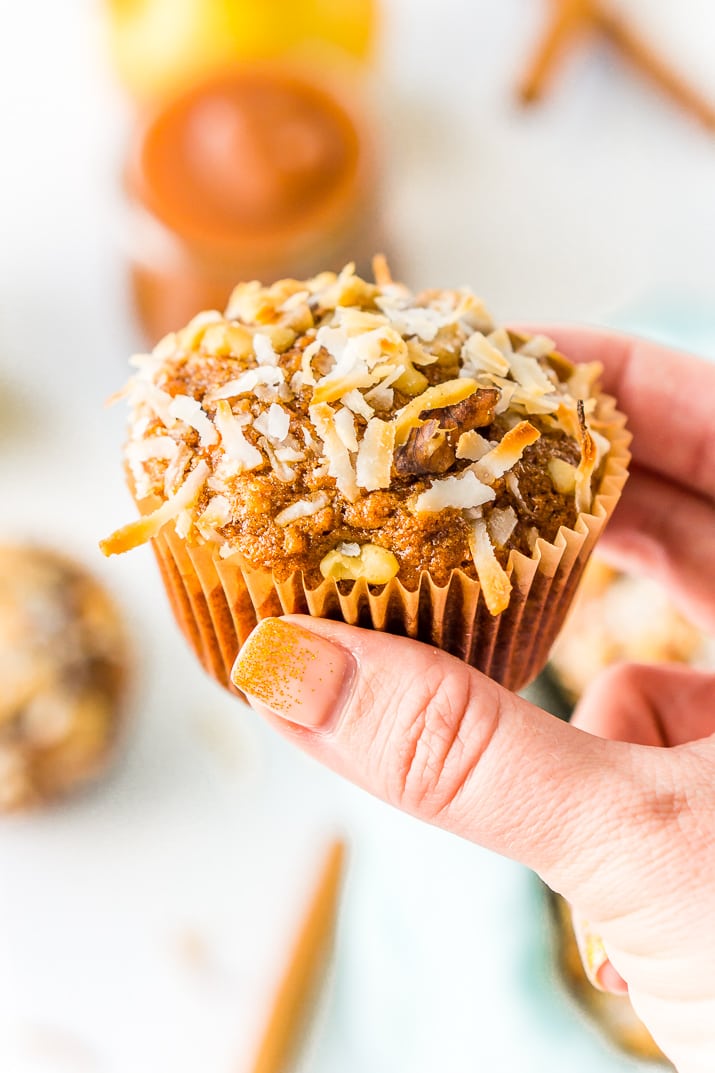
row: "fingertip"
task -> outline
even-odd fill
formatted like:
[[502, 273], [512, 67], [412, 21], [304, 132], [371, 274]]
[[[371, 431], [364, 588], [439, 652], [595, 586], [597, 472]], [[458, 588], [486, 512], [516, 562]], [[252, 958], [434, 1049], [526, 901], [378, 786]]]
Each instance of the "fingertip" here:
[[265, 618], [257, 625], [244, 644], [235, 661], [231, 674], [232, 683], [245, 694], [257, 711], [270, 713], [294, 724], [311, 729], [325, 729], [338, 717], [345, 702], [355, 675], [355, 664], [349, 650], [294, 621], [284, 618]]
[[573, 928], [582, 964], [590, 983], [598, 990], [620, 995], [628, 993], [628, 985], [616, 970], [611, 962], [600, 933], [583, 917], [573, 911], [572, 916]]
[[603, 991], [618, 995], [627, 995], [629, 990], [626, 982], [620, 975], [614, 967], [610, 960], [607, 960], [601, 967], [598, 974], [598, 985]]

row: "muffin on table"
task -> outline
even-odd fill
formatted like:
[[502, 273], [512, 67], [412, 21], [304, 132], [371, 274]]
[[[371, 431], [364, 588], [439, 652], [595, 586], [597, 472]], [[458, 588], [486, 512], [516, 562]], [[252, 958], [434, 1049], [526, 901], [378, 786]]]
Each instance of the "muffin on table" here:
[[46, 548], [0, 545], [0, 664], [3, 684], [0, 693], [0, 811], [20, 810], [47, 803], [96, 778], [105, 770], [115, 751], [123, 723], [127, 654], [124, 628], [114, 602], [81, 565]]
[[549, 674], [566, 698], [574, 704], [598, 674], [607, 667], [620, 662], [659, 663], [680, 663], [703, 669], [715, 669], [715, 638], [709, 637], [679, 611], [662, 586], [653, 579], [622, 572], [595, 555], [589, 562], [563, 629], [556, 642], [549, 660]]
[[495, 326], [481, 301], [468, 290], [429, 290], [415, 296], [391, 279], [383, 259], [376, 258], [374, 284], [356, 276], [352, 267], [303, 281], [284, 280], [265, 288], [255, 281], [237, 286], [225, 313], [203, 312], [185, 328], [164, 338], [151, 354], [133, 359], [138, 371], [126, 389], [132, 411], [125, 459], [130, 486], [142, 515], [101, 543], [106, 555], [152, 540], [178, 621], [208, 671], [226, 685], [239, 648], [259, 618], [298, 611], [407, 635], [451, 651], [511, 688], [520, 688], [541, 670], [592, 546], [615, 504], [626, 478], [628, 433], [612, 399], [598, 392], [599, 365], [573, 365], [542, 335], [527, 339]]

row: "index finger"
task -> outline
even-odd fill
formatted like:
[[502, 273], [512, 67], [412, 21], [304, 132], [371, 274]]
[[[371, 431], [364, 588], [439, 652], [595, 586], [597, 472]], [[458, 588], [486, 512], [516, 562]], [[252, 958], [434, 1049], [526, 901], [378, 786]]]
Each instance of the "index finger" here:
[[715, 365], [691, 355], [638, 337], [599, 329], [565, 325], [561, 326], [539, 326], [538, 330], [555, 340], [558, 350], [576, 362], [599, 361], [604, 365], [603, 387], [617, 399], [619, 408], [626, 413], [633, 438], [631, 449], [636, 463], [670, 478], [699, 493], [715, 500]]

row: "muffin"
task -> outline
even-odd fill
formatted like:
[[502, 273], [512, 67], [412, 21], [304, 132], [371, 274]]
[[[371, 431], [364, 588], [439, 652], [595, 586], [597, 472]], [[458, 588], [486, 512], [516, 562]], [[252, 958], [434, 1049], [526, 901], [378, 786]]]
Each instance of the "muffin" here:
[[548, 666], [550, 677], [570, 702], [576, 702], [595, 677], [607, 667], [619, 662], [661, 663], [674, 662], [705, 669], [715, 669], [715, 638], [709, 637], [683, 615], [655, 580], [618, 571], [595, 555], [589, 562], [565, 624], [551, 653]]
[[0, 696], [0, 811], [20, 810], [48, 802], [96, 777], [105, 769], [117, 745], [122, 723], [126, 654], [124, 632], [117, 610], [105, 591], [80, 565], [47, 549], [0, 545], [0, 664], [3, 686]]
[[524, 338], [495, 326], [481, 302], [467, 290], [430, 290], [416, 296], [391, 280], [384, 261], [376, 258], [376, 283], [356, 277], [353, 266], [304, 281], [284, 280], [265, 288], [255, 281], [237, 286], [225, 313], [204, 313], [134, 362], [138, 370], [127, 389], [132, 411], [125, 460], [130, 486], [142, 515], [100, 544], [106, 555], [152, 540], [179, 624], [207, 669], [225, 686], [240, 646], [259, 618], [297, 611], [414, 637], [452, 652], [511, 688], [520, 688], [541, 670], [591, 548], [617, 500], [626, 476], [628, 434], [612, 399], [597, 392], [598, 365], [571, 364], [545, 337]]

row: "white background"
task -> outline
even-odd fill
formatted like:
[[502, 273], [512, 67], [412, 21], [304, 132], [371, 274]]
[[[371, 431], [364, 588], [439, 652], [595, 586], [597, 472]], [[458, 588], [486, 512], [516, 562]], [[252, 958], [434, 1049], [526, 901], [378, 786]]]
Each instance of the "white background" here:
[[[106, 67], [96, 5], [89, 0], [2, 1], [3, 39], [0, 88], [0, 539], [31, 537], [76, 552], [118, 594], [135, 636], [133, 720], [121, 764], [96, 790], [44, 815], [4, 820], [0, 826], [0, 1071], [8, 1073], [242, 1073], [324, 840], [337, 830], [347, 831], [353, 844], [331, 1005], [310, 1068], [313, 1073], [424, 1073], [489, 1069], [610, 1071], [638, 1068], [610, 1051], [580, 1020], [552, 981], [539, 888], [522, 869], [398, 815], [344, 785], [276, 740], [249, 712], [206, 679], [190, 657], [171, 619], [149, 550], [104, 563], [95, 542], [133, 514], [118, 466], [124, 414], [101, 404], [124, 380], [126, 358], [140, 343], [128, 307], [121, 256], [122, 220], [118, 175], [129, 115]], [[548, 7], [537, 0], [389, 0], [373, 97], [382, 132], [386, 216], [399, 269], [413, 286], [471, 284], [500, 318], [626, 322], [707, 352], [715, 335], [715, 142], [598, 48], [571, 57], [546, 104], [527, 114], [515, 107], [512, 86]], [[715, 14], [708, 0], [655, 0], [631, 5], [655, 40], [715, 93]]]

